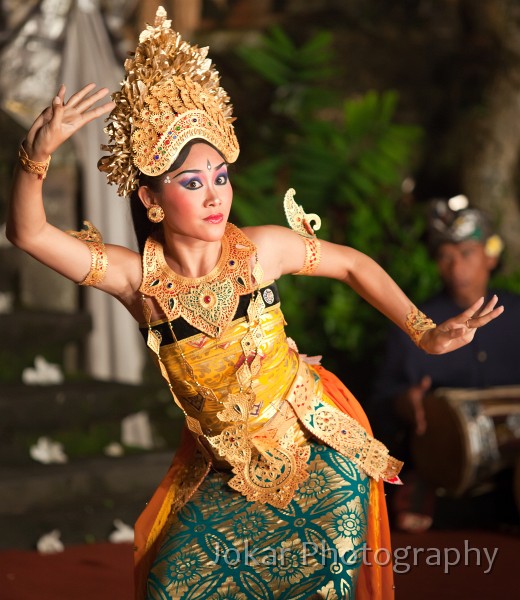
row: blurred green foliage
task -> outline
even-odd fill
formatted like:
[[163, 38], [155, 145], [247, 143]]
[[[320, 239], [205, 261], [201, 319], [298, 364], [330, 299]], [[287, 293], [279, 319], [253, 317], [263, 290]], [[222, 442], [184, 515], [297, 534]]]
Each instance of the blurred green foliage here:
[[504, 274], [499, 268], [492, 277], [490, 283], [490, 287], [496, 289], [503, 289], [520, 295], [520, 270], [513, 273]]
[[[369, 255], [382, 265], [417, 303], [433, 293], [438, 280], [434, 266], [421, 239], [425, 226], [425, 214], [402, 189], [402, 183], [413, 168], [422, 132], [416, 127], [398, 123], [396, 119], [397, 94], [391, 91], [380, 93], [371, 91], [359, 97], [343, 99], [335, 93], [330, 83], [336, 72], [331, 37], [321, 32], [298, 47], [282, 30], [276, 28], [262, 38], [261, 46], [241, 48], [240, 57], [270, 85], [269, 105], [251, 125], [250, 145], [254, 139], [253, 153], [245, 147], [247, 166], [233, 175], [235, 220], [244, 225], [273, 223], [285, 224], [282, 201], [285, 190], [293, 186], [297, 192], [295, 199], [307, 213], [318, 213], [322, 219], [321, 238], [351, 246]], [[290, 277], [279, 281], [284, 313], [288, 322], [288, 332], [297, 342], [301, 352], [326, 355], [325, 365], [336, 370], [340, 377], [346, 365], [349, 369], [361, 364], [370, 365], [375, 352], [381, 347], [386, 331], [385, 319], [344, 284], [315, 277]]]

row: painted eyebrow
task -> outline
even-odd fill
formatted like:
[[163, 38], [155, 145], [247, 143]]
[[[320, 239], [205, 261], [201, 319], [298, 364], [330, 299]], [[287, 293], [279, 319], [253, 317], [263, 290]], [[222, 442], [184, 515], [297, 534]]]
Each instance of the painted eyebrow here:
[[199, 174], [203, 172], [202, 170], [186, 170], [179, 173], [175, 176], [174, 175], [174, 179], [179, 177], [187, 173], [195, 173]]
[[[198, 170], [194, 169], [192, 170], [186, 170], [181, 172], [177, 174], [174, 178], [175, 179], [178, 177], [187, 173], [194, 173], [199, 174], [205, 171], [201, 170]], [[225, 161], [215, 167], [214, 170], [215, 172], [224, 166], [228, 164]]]

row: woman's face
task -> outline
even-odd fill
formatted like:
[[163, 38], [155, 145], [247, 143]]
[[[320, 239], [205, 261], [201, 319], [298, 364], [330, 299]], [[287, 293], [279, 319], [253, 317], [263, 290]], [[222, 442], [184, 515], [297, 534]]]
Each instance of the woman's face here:
[[159, 194], [159, 202], [165, 213], [163, 224], [166, 236], [169, 233], [206, 241], [216, 241], [222, 237], [230, 212], [233, 192], [228, 177], [226, 162], [214, 148], [204, 143], [197, 143], [192, 146], [186, 159], [181, 167], [162, 176]]

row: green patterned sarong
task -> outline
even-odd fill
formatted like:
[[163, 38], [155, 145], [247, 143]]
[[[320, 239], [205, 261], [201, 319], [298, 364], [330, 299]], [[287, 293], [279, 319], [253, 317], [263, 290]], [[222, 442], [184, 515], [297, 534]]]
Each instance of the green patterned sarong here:
[[225, 484], [232, 476], [228, 473], [211, 472], [188, 503], [174, 518], [160, 548], [148, 579], [147, 600], [181, 599], [186, 600], [289, 600], [316, 598], [344, 600], [354, 598], [356, 581], [363, 556], [363, 547], [367, 532], [367, 518], [370, 481], [351, 461], [330, 448], [310, 441], [311, 453], [308, 479], [301, 484], [289, 506], [283, 510], [259, 503], [252, 503]]

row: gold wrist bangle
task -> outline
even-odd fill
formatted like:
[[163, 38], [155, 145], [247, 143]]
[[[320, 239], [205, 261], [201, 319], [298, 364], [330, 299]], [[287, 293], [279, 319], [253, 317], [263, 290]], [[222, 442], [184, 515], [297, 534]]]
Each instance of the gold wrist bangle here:
[[23, 170], [28, 173], [37, 175], [38, 179], [42, 180], [46, 178], [47, 173], [51, 159], [50, 155], [47, 160], [43, 162], [39, 162], [31, 160], [28, 155], [22, 143], [19, 148], [18, 156], [19, 158], [19, 162]]
[[420, 348], [420, 342], [422, 338], [427, 331], [436, 327], [435, 323], [423, 313], [417, 309], [414, 305], [406, 318], [405, 325], [407, 333], [415, 344]]

